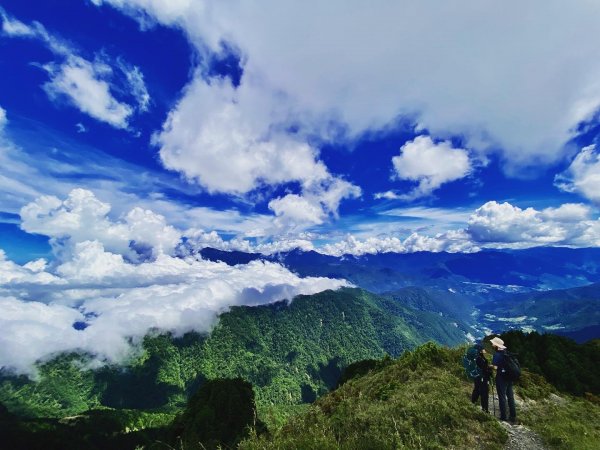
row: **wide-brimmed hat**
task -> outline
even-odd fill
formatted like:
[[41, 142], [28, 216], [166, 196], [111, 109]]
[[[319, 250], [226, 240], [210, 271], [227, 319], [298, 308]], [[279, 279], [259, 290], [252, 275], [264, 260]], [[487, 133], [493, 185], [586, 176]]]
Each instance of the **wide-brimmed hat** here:
[[492, 345], [500, 350], [502, 350], [506, 349], [506, 345], [505, 347], [504, 342], [501, 338], [497, 337], [494, 337], [494, 338], [490, 340], [490, 342]]

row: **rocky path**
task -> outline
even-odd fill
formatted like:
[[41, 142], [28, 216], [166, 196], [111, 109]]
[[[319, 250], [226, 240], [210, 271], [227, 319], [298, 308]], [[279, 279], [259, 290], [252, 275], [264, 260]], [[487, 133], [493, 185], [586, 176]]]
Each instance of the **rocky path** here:
[[[514, 425], [500, 420], [500, 424], [506, 429], [509, 437], [503, 450], [548, 450], [543, 444], [541, 437], [536, 433], [527, 427], [520, 424]], [[494, 399], [490, 394], [489, 401], [490, 412], [493, 412], [493, 402], [495, 402], [495, 414], [499, 421], [500, 416], [497, 395]], [[525, 405], [517, 399], [516, 399], [517, 413]]]
[[547, 450], [538, 434], [523, 425], [512, 425], [502, 421], [501, 424], [506, 430], [509, 436], [508, 440], [503, 450]]

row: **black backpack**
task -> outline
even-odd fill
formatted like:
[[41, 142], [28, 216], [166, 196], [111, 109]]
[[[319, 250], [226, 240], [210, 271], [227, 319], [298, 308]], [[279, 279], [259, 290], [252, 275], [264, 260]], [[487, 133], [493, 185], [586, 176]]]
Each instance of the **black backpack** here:
[[521, 372], [520, 364], [517, 358], [518, 355], [515, 353], [511, 353], [505, 350], [503, 357], [503, 372], [507, 379], [511, 381], [516, 381], [520, 378]]

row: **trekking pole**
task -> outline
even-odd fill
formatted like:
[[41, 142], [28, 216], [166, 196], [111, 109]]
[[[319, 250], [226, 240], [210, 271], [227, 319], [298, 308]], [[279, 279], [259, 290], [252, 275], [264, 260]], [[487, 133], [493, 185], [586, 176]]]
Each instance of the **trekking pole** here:
[[494, 381], [493, 377], [490, 377], [491, 385], [492, 397], [493, 405], [494, 417], [496, 417], [495, 401], [494, 388]]

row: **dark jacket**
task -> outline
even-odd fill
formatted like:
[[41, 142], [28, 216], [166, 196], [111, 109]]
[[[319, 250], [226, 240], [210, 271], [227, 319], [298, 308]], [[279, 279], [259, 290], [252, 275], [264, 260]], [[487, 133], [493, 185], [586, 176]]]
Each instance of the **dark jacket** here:
[[485, 380], [489, 380], [491, 376], [492, 372], [492, 368], [485, 357], [482, 353], [479, 353], [477, 357], [476, 362], [477, 366], [481, 369], [482, 376]]

